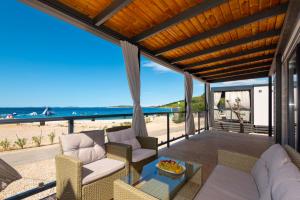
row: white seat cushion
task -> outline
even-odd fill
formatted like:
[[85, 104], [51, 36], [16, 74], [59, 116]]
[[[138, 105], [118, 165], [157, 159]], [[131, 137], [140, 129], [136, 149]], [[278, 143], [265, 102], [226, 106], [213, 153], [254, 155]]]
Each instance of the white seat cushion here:
[[232, 168], [221, 165], [217, 165], [200, 191], [195, 198], [195, 200], [254, 200], [259, 199], [259, 194], [254, 180], [251, 175], [242, 171], [236, 170]]
[[106, 176], [111, 174], [125, 167], [125, 163], [121, 161], [116, 160], [107, 158], [105, 158], [100, 160], [84, 165], [82, 170], [82, 184], [84, 185], [92, 182]]
[[132, 128], [127, 128], [129, 129], [119, 130], [121, 131], [109, 132], [107, 133], [108, 139], [110, 142], [114, 142], [118, 143], [127, 144], [132, 146], [132, 150], [138, 149], [142, 147], [141, 146], [137, 139], [136, 140], [136, 136]]
[[87, 164], [95, 161], [105, 157], [106, 151], [105, 153], [104, 138], [104, 131], [102, 130], [98, 130], [100, 131], [96, 131], [87, 133], [76, 133], [65, 135], [60, 136], [61, 145], [62, 149], [64, 155], [67, 155], [75, 158], [80, 160], [84, 163], [82, 164]]
[[145, 159], [150, 157], [156, 155], [156, 150], [148, 149], [135, 149], [137, 150], [133, 150], [132, 153], [132, 162], [138, 162]]
[[258, 159], [255, 164], [251, 171], [251, 174], [253, 177], [257, 186], [260, 196], [266, 192], [264, 191], [268, 188], [269, 182], [269, 177], [268, 170], [266, 166], [264, 161], [262, 159]]

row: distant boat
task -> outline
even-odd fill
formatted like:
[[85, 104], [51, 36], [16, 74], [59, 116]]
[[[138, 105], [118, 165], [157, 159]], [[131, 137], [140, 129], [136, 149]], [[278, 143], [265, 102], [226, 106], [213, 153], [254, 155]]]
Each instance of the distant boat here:
[[17, 115], [17, 113], [15, 111], [12, 115], [15, 116], [13, 115]]
[[48, 116], [56, 114], [52, 111], [51, 112], [51, 108], [47, 107], [46, 107], [42, 114], [43, 115]]
[[37, 116], [38, 115], [37, 112], [33, 112], [28, 115], [34, 116]]
[[12, 114], [8, 114], [6, 117], [6, 119], [13, 119], [14, 118]]

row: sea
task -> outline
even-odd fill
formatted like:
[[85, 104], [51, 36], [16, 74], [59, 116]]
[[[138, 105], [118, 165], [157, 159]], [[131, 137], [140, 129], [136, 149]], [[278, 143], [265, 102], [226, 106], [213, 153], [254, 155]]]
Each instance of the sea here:
[[[59, 117], [79, 116], [100, 115], [126, 114], [132, 114], [134, 108], [130, 107], [53, 107], [49, 108], [52, 114], [47, 116], [43, 114], [46, 107], [15, 107], [17, 108], [10, 107], [8, 108], [0, 107], [0, 118], [4, 119], [8, 116], [12, 117], [16, 119], [38, 118]], [[142, 108], [144, 113], [159, 113], [170, 112], [173, 110], [169, 108], [147, 107]], [[106, 119], [111, 119], [110, 117]]]

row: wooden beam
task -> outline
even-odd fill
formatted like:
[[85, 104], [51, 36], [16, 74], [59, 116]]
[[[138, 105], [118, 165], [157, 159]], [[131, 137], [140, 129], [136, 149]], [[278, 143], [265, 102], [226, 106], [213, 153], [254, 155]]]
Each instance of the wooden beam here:
[[273, 63], [270, 61], [268, 61], [266, 62], [253, 64], [244, 66], [232, 67], [228, 67], [228, 69], [226, 69], [215, 71], [211, 71], [204, 73], [198, 74], [198, 76], [204, 77], [213, 75], [218, 74], [220, 74], [228, 72], [228, 73], [231, 72], [239, 71], [240, 70], [247, 67], [248, 68], [252, 69], [253, 68], [257, 68], [262, 67], [269, 66]]
[[233, 47], [252, 42], [259, 40], [264, 39], [271, 37], [277, 36], [280, 34], [280, 30], [276, 29], [278, 30], [273, 30], [261, 33], [244, 38], [236, 40], [231, 41], [231, 42], [210, 48], [206, 49], [179, 57], [176, 58], [171, 60], [171, 64], [174, 64], [184, 60], [207, 54]]
[[276, 44], [272, 44], [268, 46], [256, 47], [258, 48], [249, 49], [244, 51], [240, 51], [236, 53], [231, 54], [218, 57], [209, 59], [202, 61], [185, 65], [181, 65], [187, 69], [188, 69], [192, 67], [200, 66], [202, 65], [211, 63], [221, 61], [228, 59], [237, 58], [241, 56], [251, 54], [260, 52], [269, 50], [273, 50], [275, 49], [277, 45]]
[[220, 77], [214, 78], [209, 78], [205, 80], [210, 81], [222, 78], [226, 78], [239, 77], [245, 75], [257, 74], [262, 73], [268, 73], [269, 70], [267, 69], [268, 70], [257, 71], [257, 70], [253, 72], [245, 73], [236, 74], [232, 75], [225, 75]]
[[272, 16], [278, 15], [286, 12], [288, 3], [284, 3], [286, 4], [281, 4], [273, 7], [267, 10], [264, 10], [247, 17], [241, 19], [224, 25], [220, 27], [204, 32], [198, 34], [187, 39], [181, 41], [174, 44], [169, 45], [160, 49], [156, 51], [155, 56], [160, 55], [166, 52], [192, 43], [201, 40], [226, 32], [244, 25], [268, 18]]
[[194, 74], [196, 74], [200, 72], [203, 72], [208, 70], [212, 70], [221, 68], [225, 68], [232, 67], [232, 66], [246, 64], [252, 62], [268, 59], [273, 58], [273, 54], [268, 55], [258, 56], [256, 57], [243, 59], [236, 61], [234, 61], [222, 64], [210, 66], [209, 67], [197, 68], [187, 69], [185, 70]]
[[225, 0], [205, 0], [197, 5], [190, 8], [169, 19], [164, 22], [153, 27], [147, 30], [132, 38], [133, 41], [138, 42], [139, 42], [148, 38], [168, 28], [169, 27], [200, 14], [201, 13], [218, 5], [225, 2]]
[[241, 70], [242, 69], [235, 71], [226, 73], [222, 73], [209, 76], [200, 76], [203, 80], [214, 79], [221, 78], [225, 76], [227, 77], [228, 75], [228, 77], [241, 75], [245, 74], [254, 73], [262, 71], [266, 71], [269, 70], [270, 66], [264, 66], [260, 67], [252, 68], [248, 68]]
[[228, 71], [230, 72], [224, 71], [222, 72], [224, 73], [218, 73], [211, 75], [199, 75], [202, 79], [206, 80], [207, 79], [218, 77], [233, 75], [241, 75], [245, 73], [254, 72], [261, 70], [271, 69], [270, 68], [271, 65], [266, 65], [257, 67], [253, 67], [250, 65], [249, 64], [250, 68], [242, 68], [244, 69], [239, 68], [234, 71]]
[[262, 72], [255, 74], [250, 74], [242, 75], [234, 77], [227, 77], [213, 80], [209, 80], [207, 81], [211, 83], [222, 82], [234, 81], [241, 80], [252, 79], [259, 78], [268, 77], [268, 71], [266, 72]]
[[119, 11], [123, 8], [130, 4], [132, 0], [113, 0], [111, 4], [94, 18], [94, 22], [96, 26], [100, 26], [101, 25]]

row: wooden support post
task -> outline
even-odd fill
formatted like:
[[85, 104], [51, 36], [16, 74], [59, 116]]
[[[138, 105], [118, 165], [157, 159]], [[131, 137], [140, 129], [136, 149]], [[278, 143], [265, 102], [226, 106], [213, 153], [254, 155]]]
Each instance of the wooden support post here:
[[277, 55], [276, 58], [276, 75], [275, 79], [276, 83], [275, 100], [276, 108], [276, 112], [275, 135], [275, 142], [281, 144], [282, 142], [282, 125], [281, 127], [282, 119], [282, 99], [281, 101], [282, 95], [282, 68], [281, 55]]
[[167, 113], [167, 147], [171, 146], [170, 145], [170, 115], [169, 117], [170, 113]]
[[269, 137], [272, 137], [272, 78], [271, 75], [268, 79], [269, 83], [268, 81], [268, 127], [269, 125], [268, 129], [268, 133]]
[[300, 44], [297, 45], [296, 54], [296, 66], [297, 82], [297, 100], [297, 106], [296, 104], [297, 112], [297, 119], [296, 124], [297, 122], [296, 139], [297, 137], [296, 145], [297, 151], [300, 152], [300, 128], [299, 124], [300, 120], [300, 114], [299, 109], [300, 101], [299, 103], [300, 95], [299, 91], [300, 85], [300, 80], [299, 82], [300, 74]]
[[198, 118], [198, 134], [200, 134], [200, 124], [201, 126], [200, 121], [200, 116], [201, 118], [200, 112], [197, 112]]
[[70, 120], [68, 120], [68, 133], [71, 134], [69, 133], [74, 133], [74, 120], [72, 119]]
[[204, 87], [204, 106], [205, 110], [204, 121], [205, 122], [204, 129], [207, 130], [208, 130], [208, 119], [207, 121], [208, 117], [207, 119], [208, 114], [207, 103], [207, 87], [205, 82]]
[[185, 97], [185, 103], [184, 101], [185, 105], [185, 109], [184, 113], [185, 121], [185, 138], [188, 139], [189, 139], [189, 135], [187, 133], [187, 102]]

